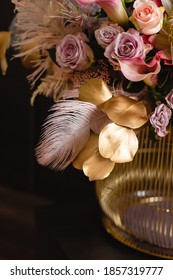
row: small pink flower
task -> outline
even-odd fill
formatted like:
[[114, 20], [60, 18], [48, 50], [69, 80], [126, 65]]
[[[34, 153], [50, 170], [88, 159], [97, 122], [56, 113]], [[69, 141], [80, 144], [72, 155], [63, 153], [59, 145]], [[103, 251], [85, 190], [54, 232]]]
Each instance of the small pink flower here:
[[128, 16], [123, 6], [122, 1], [123, 0], [76, 0], [79, 4], [88, 5], [92, 3], [96, 3], [100, 5], [106, 13], [108, 16], [112, 21], [121, 25], [127, 24], [128, 22]]
[[165, 98], [167, 103], [172, 110], [173, 108], [173, 90], [171, 90], [167, 96]]
[[134, 9], [131, 17], [130, 18], [130, 19], [135, 26], [137, 30], [146, 35], [149, 35], [154, 34], [160, 31], [162, 27], [163, 23], [163, 15], [164, 9], [161, 5], [161, 7], [158, 7], [154, 1], [150, 0], [136, 0], [134, 3]]
[[119, 24], [114, 24], [110, 22], [105, 22], [107, 23], [103, 23], [100, 28], [95, 31], [95, 37], [98, 43], [102, 48], [106, 48], [116, 37], [120, 32], [123, 32], [123, 28], [118, 25]]
[[77, 36], [69, 34], [64, 37], [57, 46], [56, 49], [56, 61], [59, 65], [66, 72], [72, 72], [75, 70], [84, 70], [90, 67], [92, 63], [94, 60], [94, 55], [92, 49], [86, 44], [87, 38], [84, 33], [79, 33]]
[[162, 103], [156, 107], [154, 112], [150, 115], [150, 121], [152, 125], [155, 129], [155, 131], [160, 137], [164, 137], [167, 133], [166, 129], [169, 123], [170, 117], [171, 119], [172, 112], [166, 105]]

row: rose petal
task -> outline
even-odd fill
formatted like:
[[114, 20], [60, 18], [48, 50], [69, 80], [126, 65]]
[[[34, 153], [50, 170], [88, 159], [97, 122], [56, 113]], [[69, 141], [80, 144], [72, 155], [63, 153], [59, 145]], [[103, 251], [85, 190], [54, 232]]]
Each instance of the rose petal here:
[[137, 101], [133, 99], [122, 95], [118, 94], [113, 97], [104, 103], [101, 108], [104, 112], [106, 112], [108, 116], [111, 120], [117, 124], [135, 129], [140, 127], [144, 125], [148, 120], [146, 107], [142, 101]]
[[99, 149], [100, 153], [103, 157], [108, 158], [112, 161], [118, 163], [129, 162], [133, 160], [133, 158], [136, 153], [138, 149], [138, 140], [133, 130], [131, 129], [119, 126], [113, 123], [111, 123], [106, 126], [101, 132], [99, 136]]
[[89, 79], [85, 84], [80, 87], [79, 99], [83, 101], [92, 103], [98, 106], [113, 96], [109, 89], [107, 85], [103, 80], [99, 79]]
[[84, 161], [85, 161], [95, 153], [98, 148], [98, 136], [99, 135], [91, 134], [89, 139], [88, 141], [82, 150], [73, 162], [73, 166], [77, 169], [83, 170], [82, 169], [83, 165]]
[[93, 156], [86, 160], [83, 165], [83, 171], [86, 176], [88, 176], [90, 181], [97, 180], [101, 180], [109, 176], [114, 167], [115, 163], [111, 161], [108, 159], [102, 157], [99, 152], [97, 152], [93, 154]]

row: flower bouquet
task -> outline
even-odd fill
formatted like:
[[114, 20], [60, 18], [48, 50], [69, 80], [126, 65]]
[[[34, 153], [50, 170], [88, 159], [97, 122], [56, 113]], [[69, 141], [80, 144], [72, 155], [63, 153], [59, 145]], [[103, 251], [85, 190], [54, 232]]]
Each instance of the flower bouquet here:
[[7, 62], [5, 54], [10, 45], [14, 48], [14, 56], [22, 59], [23, 64], [30, 69], [28, 79], [33, 91], [31, 102], [32, 106], [38, 94], [53, 98], [55, 102], [43, 127], [41, 137], [36, 149], [36, 156], [39, 163], [55, 170], [62, 170], [72, 163], [75, 168], [83, 171], [90, 180], [101, 180], [109, 176], [115, 164], [128, 162], [132, 161], [138, 149], [138, 135], [143, 128], [149, 125], [150, 131], [149, 137], [155, 140], [159, 137], [164, 137], [169, 133], [173, 104], [173, 2], [169, 0], [41, 0], [10, 0], [15, 6], [15, 17], [9, 31], [0, 32], [0, 63], [3, 75], [7, 70]]

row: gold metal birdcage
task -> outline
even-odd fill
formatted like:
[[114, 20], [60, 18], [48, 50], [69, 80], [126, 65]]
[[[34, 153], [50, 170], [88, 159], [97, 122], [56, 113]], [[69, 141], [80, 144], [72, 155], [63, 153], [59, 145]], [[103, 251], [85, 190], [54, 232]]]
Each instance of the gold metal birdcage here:
[[149, 128], [147, 128], [139, 134], [139, 149], [133, 161], [129, 163], [120, 164], [116, 164], [114, 169], [108, 178], [96, 182], [96, 190], [99, 202], [104, 214], [103, 217], [103, 222], [107, 231], [111, 234], [118, 240], [129, 246], [141, 251], [164, 258], [173, 259], [173, 154], [172, 135], [171, 130], [166, 137], [160, 138], [156, 141], [152, 141], [149, 135]]

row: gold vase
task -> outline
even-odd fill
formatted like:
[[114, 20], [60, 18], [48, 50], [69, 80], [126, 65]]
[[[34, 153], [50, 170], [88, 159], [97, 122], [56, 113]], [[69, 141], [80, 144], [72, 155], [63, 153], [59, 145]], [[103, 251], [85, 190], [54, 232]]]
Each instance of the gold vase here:
[[139, 138], [140, 147], [133, 161], [129, 163], [120, 164], [116, 164], [114, 169], [111, 173], [108, 178], [96, 182], [96, 191], [99, 203], [103, 212], [103, 222], [106, 229], [110, 234], [118, 240], [131, 247], [149, 254], [169, 259], [173, 259], [173, 152], [172, 137], [171, 133], [155, 142], [149, 140], [149, 127], [140, 133]]

